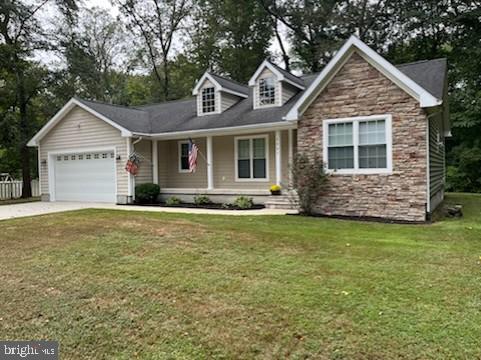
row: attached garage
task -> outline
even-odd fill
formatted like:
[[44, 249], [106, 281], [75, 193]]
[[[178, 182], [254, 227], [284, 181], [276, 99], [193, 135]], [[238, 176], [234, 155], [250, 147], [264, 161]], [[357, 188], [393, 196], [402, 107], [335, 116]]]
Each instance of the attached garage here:
[[57, 201], [77, 201], [100, 202], [116, 202], [116, 182], [115, 155], [114, 151], [100, 151], [51, 155], [52, 170], [51, 193], [53, 199]]

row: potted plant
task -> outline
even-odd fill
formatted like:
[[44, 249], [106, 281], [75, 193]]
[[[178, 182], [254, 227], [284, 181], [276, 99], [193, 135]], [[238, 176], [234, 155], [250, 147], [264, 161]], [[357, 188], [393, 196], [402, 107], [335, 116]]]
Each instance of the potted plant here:
[[271, 195], [280, 195], [281, 193], [281, 187], [278, 185], [272, 185], [270, 188]]

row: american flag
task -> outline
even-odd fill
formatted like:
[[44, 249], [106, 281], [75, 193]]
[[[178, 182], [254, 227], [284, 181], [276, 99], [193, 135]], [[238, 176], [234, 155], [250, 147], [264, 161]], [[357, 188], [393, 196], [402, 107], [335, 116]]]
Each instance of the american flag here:
[[192, 139], [189, 139], [189, 171], [192, 173], [196, 171], [197, 161], [198, 148], [196, 144], [194, 143], [193, 143]]

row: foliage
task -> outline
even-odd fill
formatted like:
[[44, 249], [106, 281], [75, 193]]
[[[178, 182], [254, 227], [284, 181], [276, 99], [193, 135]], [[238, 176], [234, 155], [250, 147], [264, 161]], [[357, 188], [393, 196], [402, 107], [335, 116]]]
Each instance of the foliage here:
[[181, 201], [178, 197], [172, 196], [166, 200], [165, 204], [169, 206], [175, 205], [179, 205], [181, 202]]
[[148, 183], [144, 183], [146, 184], [141, 184], [136, 186], [135, 189], [136, 200], [140, 203], [152, 203], [156, 202], [157, 198], [160, 193], [160, 188], [158, 184]]
[[240, 196], [236, 198], [233, 204], [235, 206], [240, 209], [250, 209], [253, 207], [254, 203], [252, 197]]
[[322, 160], [318, 154], [310, 157], [302, 153], [296, 155], [292, 168], [293, 186], [296, 191], [299, 198], [299, 206], [303, 214], [311, 215], [313, 212], [315, 204], [319, 201], [326, 187], [328, 178], [324, 171], [324, 168]]
[[266, 16], [258, 0], [200, 0], [194, 20], [199, 24], [194, 29], [194, 33], [190, 51], [194, 59], [198, 61], [204, 71], [210, 68], [226, 75], [235, 80], [246, 83], [260, 63], [268, 56], [268, 50], [273, 32], [273, 20]]
[[207, 205], [212, 203], [212, 202], [208, 196], [204, 195], [197, 195], [195, 196], [194, 197], [194, 204], [197, 205]]

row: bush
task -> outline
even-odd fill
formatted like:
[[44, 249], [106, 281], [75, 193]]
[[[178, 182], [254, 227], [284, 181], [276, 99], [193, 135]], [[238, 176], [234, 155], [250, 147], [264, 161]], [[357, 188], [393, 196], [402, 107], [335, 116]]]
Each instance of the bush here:
[[167, 199], [165, 203], [170, 206], [174, 205], [178, 205], [182, 202], [181, 201], [178, 197], [172, 196]]
[[194, 196], [194, 204], [199, 205], [204, 205], [211, 204], [211, 202], [210, 198], [205, 195], [196, 195], [198, 196]]
[[322, 159], [317, 155], [310, 157], [304, 154], [299, 153], [295, 158], [292, 169], [293, 181], [293, 186], [296, 191], [299, 198], [299, 205], [302, 213], [309, 215], [313, 214], [313, 207], [320, 198], [327, 183], [328, 176], [325, 173]]
[[152, 203], [156, 201], [158, 196], [160, 193], [160, 189], [159, 185], [151, 183], [146, 183], [144, 184], [140, 184], [135, 187], [135, 191], [136, 201], [140, 203]]
[[253, 207], [254, 203], [252, 198], [243, 196], [240, 196], [236, 198], [233, 204], [238, 208], [241, 209], [249, 209]]

